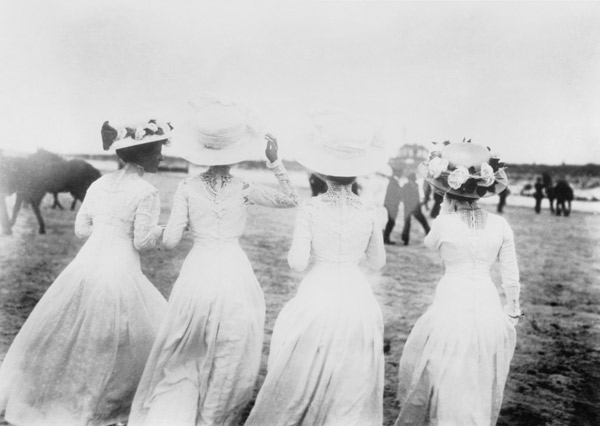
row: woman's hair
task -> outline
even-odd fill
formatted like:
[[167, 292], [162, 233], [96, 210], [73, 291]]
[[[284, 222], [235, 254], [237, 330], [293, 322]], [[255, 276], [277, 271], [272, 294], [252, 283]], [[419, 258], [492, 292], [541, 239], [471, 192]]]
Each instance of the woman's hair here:
[[449, 193], [445, 193], [445, 197], [450, 201], [454, 201], [455, 203], [459, 203], [463, 204], [466, 203], [470, 204], [478, 202], [479, 198], [471, 198], [453, 194]]
[[137, 163], [144, 157], [151, 153], [156, 149], [157, 145], [161, 145], [167, 142], [167, 140], [162, 140], [124, 148], [118, 149], [116, 151], [117, 156], [125, 163]]
[[323, 177], [332, 182], [342, 185], [347, 185], [351, 184], [356, 180], [355, 176], [350, 177], [346, 177], [332, 176], [324, 175]]

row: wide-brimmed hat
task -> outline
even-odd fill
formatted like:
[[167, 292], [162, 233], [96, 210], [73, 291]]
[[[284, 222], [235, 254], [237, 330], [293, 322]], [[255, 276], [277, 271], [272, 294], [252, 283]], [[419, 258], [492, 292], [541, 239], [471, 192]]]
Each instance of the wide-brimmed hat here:
[[170, 136], [173, 126], [167, 122], [160, 122], [155, 119], [150, 120], [132, 125], [116, 127], [111, 126], [108, 120], [104, 122], [101, 129], [101, 133], [104, 150], [112, 149], [116, 150], [159, 141], [170, 141]]
[[492, 154], [489, 148], [468, 142], [451, 143], [446, 140], [440, 150], [431, 151], [429, 160], [422, 162], [418, 168], [419, 173], [436, 189], [441, 192], [474, 199], [496, 195], [506, 188], [508, 181], [503, 165], [497, 157]]
[[193, 164], [206, 166], [235, 164], [246, 160], [260, 158], [261, 150], [265, 149], [264, 135], [260, 133], [258, 124], [255, 114], [239, 103], [211, 98], [190, 102], [194, 109], [194, 114], [188, 127], [188, 137], [178, 145], [177, 154]]
[[386, 165], [388, 157], [385, 152], [383, 140], [374, 122], [362, 117], [356, 117], [344, 112], [333, 111], [317, 112], [310, 115], [311, 121], [311, 130], [307, 133], [306, 138], [296, 150], [295, 155], [296, 160], [309, 170], [325, 175], [341, 177], [359, 176], [374, 173]]

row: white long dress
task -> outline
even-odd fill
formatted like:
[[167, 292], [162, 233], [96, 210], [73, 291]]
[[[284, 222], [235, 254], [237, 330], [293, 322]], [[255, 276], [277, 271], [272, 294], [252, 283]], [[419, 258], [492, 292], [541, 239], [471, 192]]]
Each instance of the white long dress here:
[[29, 426], [109, 425], [126, 419], [145, 363], [165, 310], [168, 303], [142, 273], [138, 250], [153, 246], [160, 236], [161, 228], [157, 226], [160, 204], [157, 190], [139, 176], [137, 167], [128, 165], [124, 169], [102, 177], [91, 185], [76, 217], [75, 232], [78, 237], [90, 237], [75, 258], [56, 279], [34, 309], [13, 342], [0, 369], [0, 406], [10, 424]]
[[401, 409], [396, 425], [482, 426], [495, 425], [502, 402], [503, 392], [516, 342], [515, 329], [501, 305], [499, 294], [489, 275], [490, 267], [499, 259], [501, 268], [502, 285], [506, 294], [508, 311], [518, 312], [520, 283], [512, 231], [504, 218], [479, 210], [439, 215], [424, 242], [429, 247], [438, 250], [444, 262], [445, 272], [437, 287], [433, 304], [415, 324], [405, 345], [399, 367], [399, 398]]
[[322, 426], [378, 426], [382, 425], [384, 372], [383, 339], [383, 323], [381, 309], [373, 295], [371, 286], [357, 264], [365, 255], [370, 266], [378, 270], [386, 263], [381, 229], [374, 209], [367, 209], [359, 198], [351, 192], [351, 187], [328, 184], [328, 192], [303, 203], [297, 215], [293, 242], [287, 259], [294, 270], [305, 270], [312, 252], [315, 263], [300, 284], [297, 294], [283, 309], [277, 319], [272, 338], [266, 378], [246, 425], [251, 426], [281, 426], [285, 425]]
[[176, 426], [236, 425], [242, 410], [250, 400], [258, 374], [262, 350], [265, 307], [263, 292], [255, 276], [251, 265], [239, 243], [245, 227], [248, 207], [253, 204], [271, 207], [288, 208], [297, 205], [297, 195], [282, 164], [277, 160], [272, 166], [283, 192], [250, 183], [231, 176], [222, 179], [210, 171], [184, 180], [179, 185], [175, 195], [173, 207], [164, 235], [164, 242], [167, 247], [173, 247], [179, 242], [186, 226], [190, 225], [194, 240], [194, 246], [186, 258], [169, 300], [167, 318], [160, 331], [149, 358], [135, 398], [129, 425]]

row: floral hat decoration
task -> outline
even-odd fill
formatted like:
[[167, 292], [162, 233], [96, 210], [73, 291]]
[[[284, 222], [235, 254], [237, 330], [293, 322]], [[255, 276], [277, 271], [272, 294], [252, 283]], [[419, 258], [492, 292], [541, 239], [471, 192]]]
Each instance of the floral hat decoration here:
[[432, 151], [428, 160], [421, 163], [418, 169], [419, 173], [435, 188], [441, 192], [474, 199], [496, 195], [506, 188], [508, 181], [504, 169], [504, 165], [497, 156], [492, 154], [490, 148], [471, 143], [470, 139], [459, 143], [443, 142], [441, 149]]
[[154, 142], [166, 140], [167, 145], [170, 141], [170, 134], [174, 127], [169, 123], [159, 123], [156, 119], [152, 119], [147, 122], [136, 126], [126, 126], [118, 128], [112, 127], [108, 121], [104, 121], [101, 131], [104, 150], [113, 149], [115, 150], [139, 145]]

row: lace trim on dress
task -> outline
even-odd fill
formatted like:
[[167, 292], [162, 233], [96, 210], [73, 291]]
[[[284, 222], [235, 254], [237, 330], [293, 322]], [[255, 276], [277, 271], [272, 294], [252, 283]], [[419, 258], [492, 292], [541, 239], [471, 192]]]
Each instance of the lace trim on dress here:
[[328, 181], [327, 184], [327, 191], [320, 196], [321, 201], [327, 204], [335, 205], [344, 203], [353, 208], [359, 208], [362, 204], [360, 198], [352, 192], [352, 184], [344, 185]]
[[484, 229], [487, 221], [487, 212], [478, 207], [473, 208], [463, 207], [462, 206], [457, 208], [457, 212], [461, 220], [471, 229], [476, 230], [480, 230]]
[[200, 175], [200, 177], [206, 186], [207, 190], [213, 199], [217, 197], [217, 195], [222, 189], [230, 184], [233, 178], [233, 176], [229, 174], [220, 174], [210, 169]]

